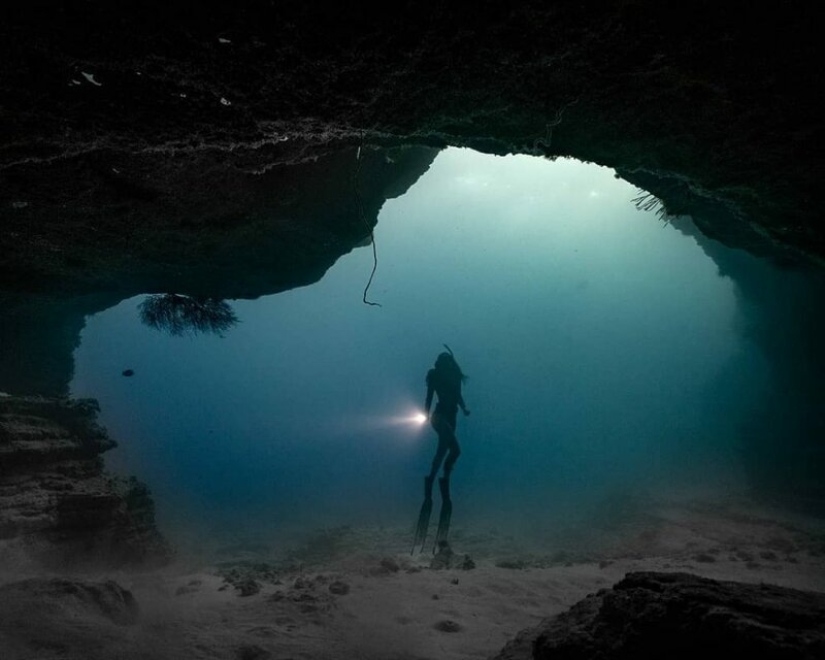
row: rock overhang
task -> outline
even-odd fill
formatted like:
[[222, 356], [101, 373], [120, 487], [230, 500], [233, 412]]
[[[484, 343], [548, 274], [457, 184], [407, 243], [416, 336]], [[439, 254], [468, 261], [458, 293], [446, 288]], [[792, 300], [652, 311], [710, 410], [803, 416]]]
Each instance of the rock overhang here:
[[[37, 2], [16, 8], [1, 30], [4, 53], [0, 67], [4, 96], [0, 135], [3, 289], [112, 290], [131, 278], [130, 287], [157, 290], [181, 288], [178, 273], [213, 258], [215, 245], [236, 246], [239, 260], [249, 248], [236, 238], [272, 231], [261, 218], [277, 196], [313, 193], [308, 188], [269, 181], [268, 176], [348, 153], [349, 164], [358, 147], [464, 146], [487, 152], [574, 157], [616, 168], [630, 178], [679, 182], [677, 206], [716, 209], [701, 229], [727, 243], [759, 252], [768, 244], [819, 258], [825, 253], [825, 235], [814, 202], [819, 183], [821, 122], [815, 21], [798, 7], [740, 10], [722, 3], [693, 2], [673, 7], [643, 0], [619, 3], [528, 2], [512, 7], [480, 2], [469, 12], [457, 6], [424, 7], [410, 2], [372, 13], [362, 8], [327, 9], [313, 4], [255, 2], [194, 13], [188, 3], [68, 4], [55, 9]], [[338, 244], [330, 254], [345, 252], [364, 237], [349, 217], [291, 217], [291, 230], [279, 238], [299, 264], [261, 289], [275, 290], [314, 280], [331, 258], [306, 238], [308, 228]], [[335, 177], [350, 178], [353, 166], [341, 164]]]

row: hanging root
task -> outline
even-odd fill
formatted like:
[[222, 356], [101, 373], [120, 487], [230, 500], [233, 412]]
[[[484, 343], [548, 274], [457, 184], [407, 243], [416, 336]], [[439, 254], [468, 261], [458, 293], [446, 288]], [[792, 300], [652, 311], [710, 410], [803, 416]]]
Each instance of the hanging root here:
[[557, 109], [553, 120], [545, 124], [545, 133], [544, 138], [538, 138], [534, 140], [533, 147], [535, 149], [542, 147], [546, 150], [550, 150], [552, 143], [554, 129], [562, 123], [563, 116], [565, 111], [579, 102], [579, 97], [566, 103]]
[[359, 215], [366, 229], [368, 230], [373, 254], [373, 267], [367, 283], [363, 292], [362, 300], [364, 304], [381, 307], [380, 303], [374, 302], [367, 299], [367, 295], [376, 272], [378, 263], [376, 243], [373, 229], [368, 222], [364, 211], [363, 202], [359, 187], [359, 176], [361, 165], [361, 157], [364, 144], [364, 133], [362, 130], [361, 139], [361, 143], [358, 148], [356, 156], [356, 166], [354, 174], [354, 188]]

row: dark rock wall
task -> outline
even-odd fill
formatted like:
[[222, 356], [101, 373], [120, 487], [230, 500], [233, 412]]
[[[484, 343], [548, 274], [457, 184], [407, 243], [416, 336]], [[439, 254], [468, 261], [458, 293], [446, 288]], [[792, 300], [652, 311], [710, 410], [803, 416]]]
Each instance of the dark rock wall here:
[[[818, 26], [814, 3], [773, 4], [748, 7], [701, 0], [681, 3], [629, 0], [618, 2], [477, 2], [468, 8], [450, 4], [395, 3], [381, 9], [259, 0], [200, 11], [181, 1], [113, 4], [96, 0], [55, 4], [41, 0], [13, 6], [0, 25], [0, 152], [2, 235], [5, 280], [20, 288], [35, 276], [53, 284], [48, 268], [62, 258], [81, 280], [93, 270], [106, 270], [141, 253], [141, 239], [186, 239], [192, 256], [209, 254], [198, 235], [243, 224], [248, 208], [224, 203], [244, 174], [253, 176], [278, 163], [307, 160], [319, 149], [358, 143], [460, 145], [487, 151], [567, 155], [615, 167], [674, 176], [752, 220], [776, 240], [822, 256], [825, 236], [815, 205], [821, 177], [822, 116]], [[202, 223], [170, 211], [178, 203], [209, 220]], [[95, 250], [77, 249], [76, 225]], [[86, 224], [103, 207], [108, 222]], [[724, 232], [733, 243], [747, 245], [748, 237]], [[164, 254], [148, 251], [147, 259], [161, 260]]]
[[825, 595], [769, 585], [718, 581], [682, 573], [630, 573], [613, 587], [589, 596], [566, 612], [544, 622], [534, 629], [524, 631], [497, 656], [495, 660], [588, 660], [596, 657], [603, 660], [668, 658], [690, 660], [705, 654], [729, 658], [762, 658], [773, 660], [808, 659], [821, 658], [825, 652]]
[[[746, 222], [736, 218], [728, 207], [694, 192], [684, 182], [643, 173], [619, 172], [629, 181], [667, 201], [661, 209], [671, 214], [664, 218], [681, 232], [692, 237], [717, 266], [720, 275], [733, 280], [737, 302], [737, 331], [742, 345], [753, 344], [767, 363], [769, 374], [765, 389], [748, 403], [745, 411], [736, 411], [736, 392], [749, 366], [747, 357], [739, 354], [733, 356], [707, 392], [707, 412], [720, 417], [744, 415], [739, 432], [740, 457], [756, 494], [769, 498], [780, 497], [784, 503], [819, 511], [825, 498], [825, 372], [825, 273], [819, 266], [768, 240]], [[728, 229], [741, 235], [750, 234], [751, 252], [726, 248], [726, 235], [716, 233]]]
[[86, 317], [120, 302], [117, 294], [97, 294], [82, 296], [43, 295], [0, 292], [0, 392], [19, 394], [37, 394], [45, 396], [65, 396], [74, 371], [73, 353], [79, 344]]
[[[757, 347], [768, 368], [768, 380], [763, 392], [751, 402], [739, 431], [742, 460], [755, 491], [765, 497], [781, 497], [783, 501], [820, 513], [825, 496], [825, 383], [825, 276], [821, 269], [754, 258], [740, 251], [724, 250], [717, 244], [699, 238], [700, 244], [719, 266], [720, 273], [731, 278], [736, 285], [737, 305], [737, 329], [742, 340]], [[716, 410], [725, 415], [725, 406], [741, 377], [741, 356], [734, 356], [716, 384]]]
[[134, 479], [122, 480], [105, 475], [101, 454], [117, 445], [96, 422], [97, 404], [93, 401], [12, 397], [4, 396], [0, 398], [0, 554], [8, 568], [17, 562], [32, 560], [57, 568], [84, 565], [111, 567], [166, 562], [171, 556], [169, 548], [155, 527], [153, 502], [146, 488]]
[[[237, 154], [229, 158], [209, 150], [195, 157], [171, 155], [167, 158], [100, 152], [59, 165], [71, 172], [71, 193], [84, 198], [83, 203], [54, 204], [41, 201], [61, 179], [26, 184], [12, 196], [32, 201], [7, 217], [0, 231], [5, 256], [0, 264], [1, 288], [14, 291], [71, 294], [94, 292], [119, 293], [124, 297], [143, 292], [171, 292], [218, 297], [250, 298], [316, 282], [340, 256], [368, 237], [384, 200], [402, 193], [429, 167], [437, 152], [429, 148], [374, 149], [353, 147], [337, 151], [291, 143], [269, 161], [248, 163], [259, 172], [247, 171]], [[115, 183], [137, 176], [154, 195], [138, 199], [120, 190]], [[100, 162], [97, 170], [90, 163], [90, 158]]]

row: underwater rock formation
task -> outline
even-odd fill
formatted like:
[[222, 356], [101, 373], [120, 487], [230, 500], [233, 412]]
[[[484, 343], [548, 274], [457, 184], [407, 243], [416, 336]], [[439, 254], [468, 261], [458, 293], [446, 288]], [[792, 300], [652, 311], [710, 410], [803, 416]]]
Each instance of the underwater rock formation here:
[[[368, 242], [384, 201], [403, 194], [428, 169], [438, 152], [434, 148], [416, 148], [348, 150], [329, 154], [316, 151], [302, 164], [277, 166], [260, 175], [245, 174], [232, 169], [204, 174], [190, 197], [174, 181], [157, 174], [169, 195], [162, 207], [127, 204], [131, 220], [103, 201], [91, 208], [51, 210], [37, 222], [40, 231], [50, 233], [48, 259], [43, 260], [31, 251], [39, 249], [21, 226], [0, 223], [0, 336], [0, 390], [15, 394], [66, 396], [73, 371], [72, 355], [87, 317], [132, 296], [152, 292], [218, 299], [254, 298], [317, 282], [339, 257]], [[210, 200], [210, 190], [223, 189], [220, 201]], [[211, 176], [227, 179], [219, 185]], [[124, 253], [114, 244], [122, 240]]]
[[25, 395], [34, 394], [49, 397], [66, 396], [74, 370], [73, 352], [80, 345], [80, 334], [85, 324], [86, 317], [116, 304], [122, 299], [116, 294], [97, 294], [82, 296], [38, 295], [0, 291], [0, 392]]
[[93, 657], [102, 640], [108, 640], [114, 634], [119, 637], [123, 628], [134, 625], [138, 620], [139, 608], [131, 592], [112, 581], [98, 582], [58, 579], [34, 578], [0, 585], [0, 646], [6, 658]]
[[155, 526], [153, 501], [146, 487], [135, 479], [124, 480], [105, 475], [100, 454], [117, 445], [96, 422], [97, 404], [91, 400], [71, 400], [2, 396], [0, 400], [0, 553], [6, 566], [30, 560], [53, 567], [88, 565], [113, 567], [128, 565], [163, 563], [171, 557], [171, 551]]
[[[69, 297], [95, 293], [120, 294], [120, 299], [141, 293], [170, 293], [218, 299], [253, 298], [315, 283], [342, 255], [368, 243], [380, 209], [387, 199], [401, 195], [428, 169], [438, 151], [424, 146], [392, 149], [289, 146], [288, 151], [253, 174], [229, 156], [200, 156], [200, 163], [176, 163], [171, 173], [153, 156], [143, 156], [142, 177], [157, 190], [157, 197], [146, 201], [110, 195], [81, 180], [86, 165], [73, 161], [70, 174], [82, 195], [91, 197], [91, 203], [54, 205], [49, 199], [27, 205], [6, 218], [6, 209], [0, 201], [0, 254], [0, 291], [51, 294]], [[52, 195], [54, 182], [43, 182], [43, 191], [30, 187], [15, 194], [31, 198]], [[118, 156], [111, 167], [126, 168]]]
[[[817, 209], [822, 133], [818, 23], [813, 4], [739, 7], [718, 2], [664, 3], [648, 0], [615, 3], [529, 0], [512, 5], [483, 1], [472, 6], [397, 4], [380, 9], [257, 0], [195, 13], [184, 1], [109, 4], [100, 0], [56, 6], [40, 1], [14, 4], [0, 25], [0, 81], [4, 98], [0, 126], [0, 205], [3, 251], [2, 278], [18, 287], [59, 285], [60, 273], [76, 283], [111, 270], [156, 282], [155, 290], [175, 291], [176, 268], [163, 269], [166, 245], [187, 253], [187, 261], [208, 257], [224, 232], [243, 226], [259, 236], [266, 236], [264, 199], [268, 173], [288, 164], [308, 163], [333, 149], [361, 144], [463, 146], [491, 153], [513, 152], [572, 157], [626, 170], [674, 176], [705, 196], [728, 205], [775, 240], [813, 254], [825, 255], [825, 237]], [[746, 246], [748, 237], [721, 230], [733, 242]], [[308, 266], [296, 259], [294, 272]]]
[[26, 605], [35, 605], [30, 609], [51, 610], [56, 613], [59, 609], [76, 614], [80, 611], [100, 617], [120, 625], [129, 625], [135, 623], [139, 612], [137, 604], [131, 593], [113, 581], [99, 582], [85, 582], [54, 578], [33, 578], [0, 585], [0, 603], [3, 603], [2, 616], [3, 622], [8, 622], [11, 615], [10, 610], [19, 610], [26, 609]]
[[820, 659], [825, 653], [825, 594], [769, 585], [719, 581], [682, 573], [641, 572], [628, 574], [612, 588], [590, 595], [565, 612], [521, 633], [496, 656], [496, 660], [556, 659], [573, 660], [599, 658], [606, 660], [630, 658], [642, 659], [667, 657], [676, 660], [691, 660], [711, 651], [715, 657], [782, 659]]
[[[653, 200], [668, 200], [659, 207], [666, 222], [685, 235], [690, 236], [716, 265], [720, 276], [729, 278], [734, 283], [737, 302], [737, 330], [743, 340], [757, 346], [770, 371], [770, 386], [744, 413], [745, 422], [740, 430], [742, 460], [755, 493], [769, 498], [780, 497], [783, 502], [802, 508], [816, 508], [825, 498], [825, 390], [820, 386], [825, 380], [825, 308], [825, 271], [817, 265], [796, 260], [787, 252], [758, 237], [757, 232], [731, 215], [730, 209], [692, 192], [683, 181], [662, 179], [647, 173], [619, 172], [623, 178], [649, 192]], [[732, 356], [707, 390], [707, 410], [717, 410], [719, 416], [730, 416], [735, 405], [731, 394], [742, 371], [744, 358], [738, 354]], [[714, 233], [738, 226], [740, 233], [751, 232], [750, 253], [725, 248], [728, 237]]]

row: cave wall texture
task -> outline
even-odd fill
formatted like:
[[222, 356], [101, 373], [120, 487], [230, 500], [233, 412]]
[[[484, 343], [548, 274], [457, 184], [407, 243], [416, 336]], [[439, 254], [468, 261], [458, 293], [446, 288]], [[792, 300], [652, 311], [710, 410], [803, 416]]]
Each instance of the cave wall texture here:
[[105, 474], [101, 455], [117, 445], [96, 422], [97, 403], [91, 399], [70, 401], [37, 397], [11, 397], [3, 395], [0, 399], [0, 554], [5, 569], [13, 570], [31, 562], [55, 568], [101, 565], [114, 567], [166, 563], [172, 558], [172, 551], [155, 526], [154, 503], [147, 488], [137, 480], [116, 478]]
[[0, 25], [0, 243], [2, 288], [21, 290], [95, 290], [120, 287], [125, 278], [144, 279], [159, 266], [202, 261], [212, 247], [202, 236], [220, 230], [220, 241], [257, 230], [273, 199], [264, 174], [279, 166], [304, 162], [343, 147], [361, 144], [466, 146], [493, 153], [512, 152], [564, 156], [682, 181], [693, 196], [729, 211], [702, 229], [730, 244], [761, 250], [759, 237], [821, 257], [825, 251], [820, 213], [814, 206], [820, 179], [822, 73], [817, 64], [820, 37], [813, 3], [766, 3], [758, 7], [716, 2], [558, 2], [392, 3], [377, 11], [349, 4], [333, 8], [314, 3], [251, 1], [203, 9], [186, 2], [34, 1], [9, 8]]

